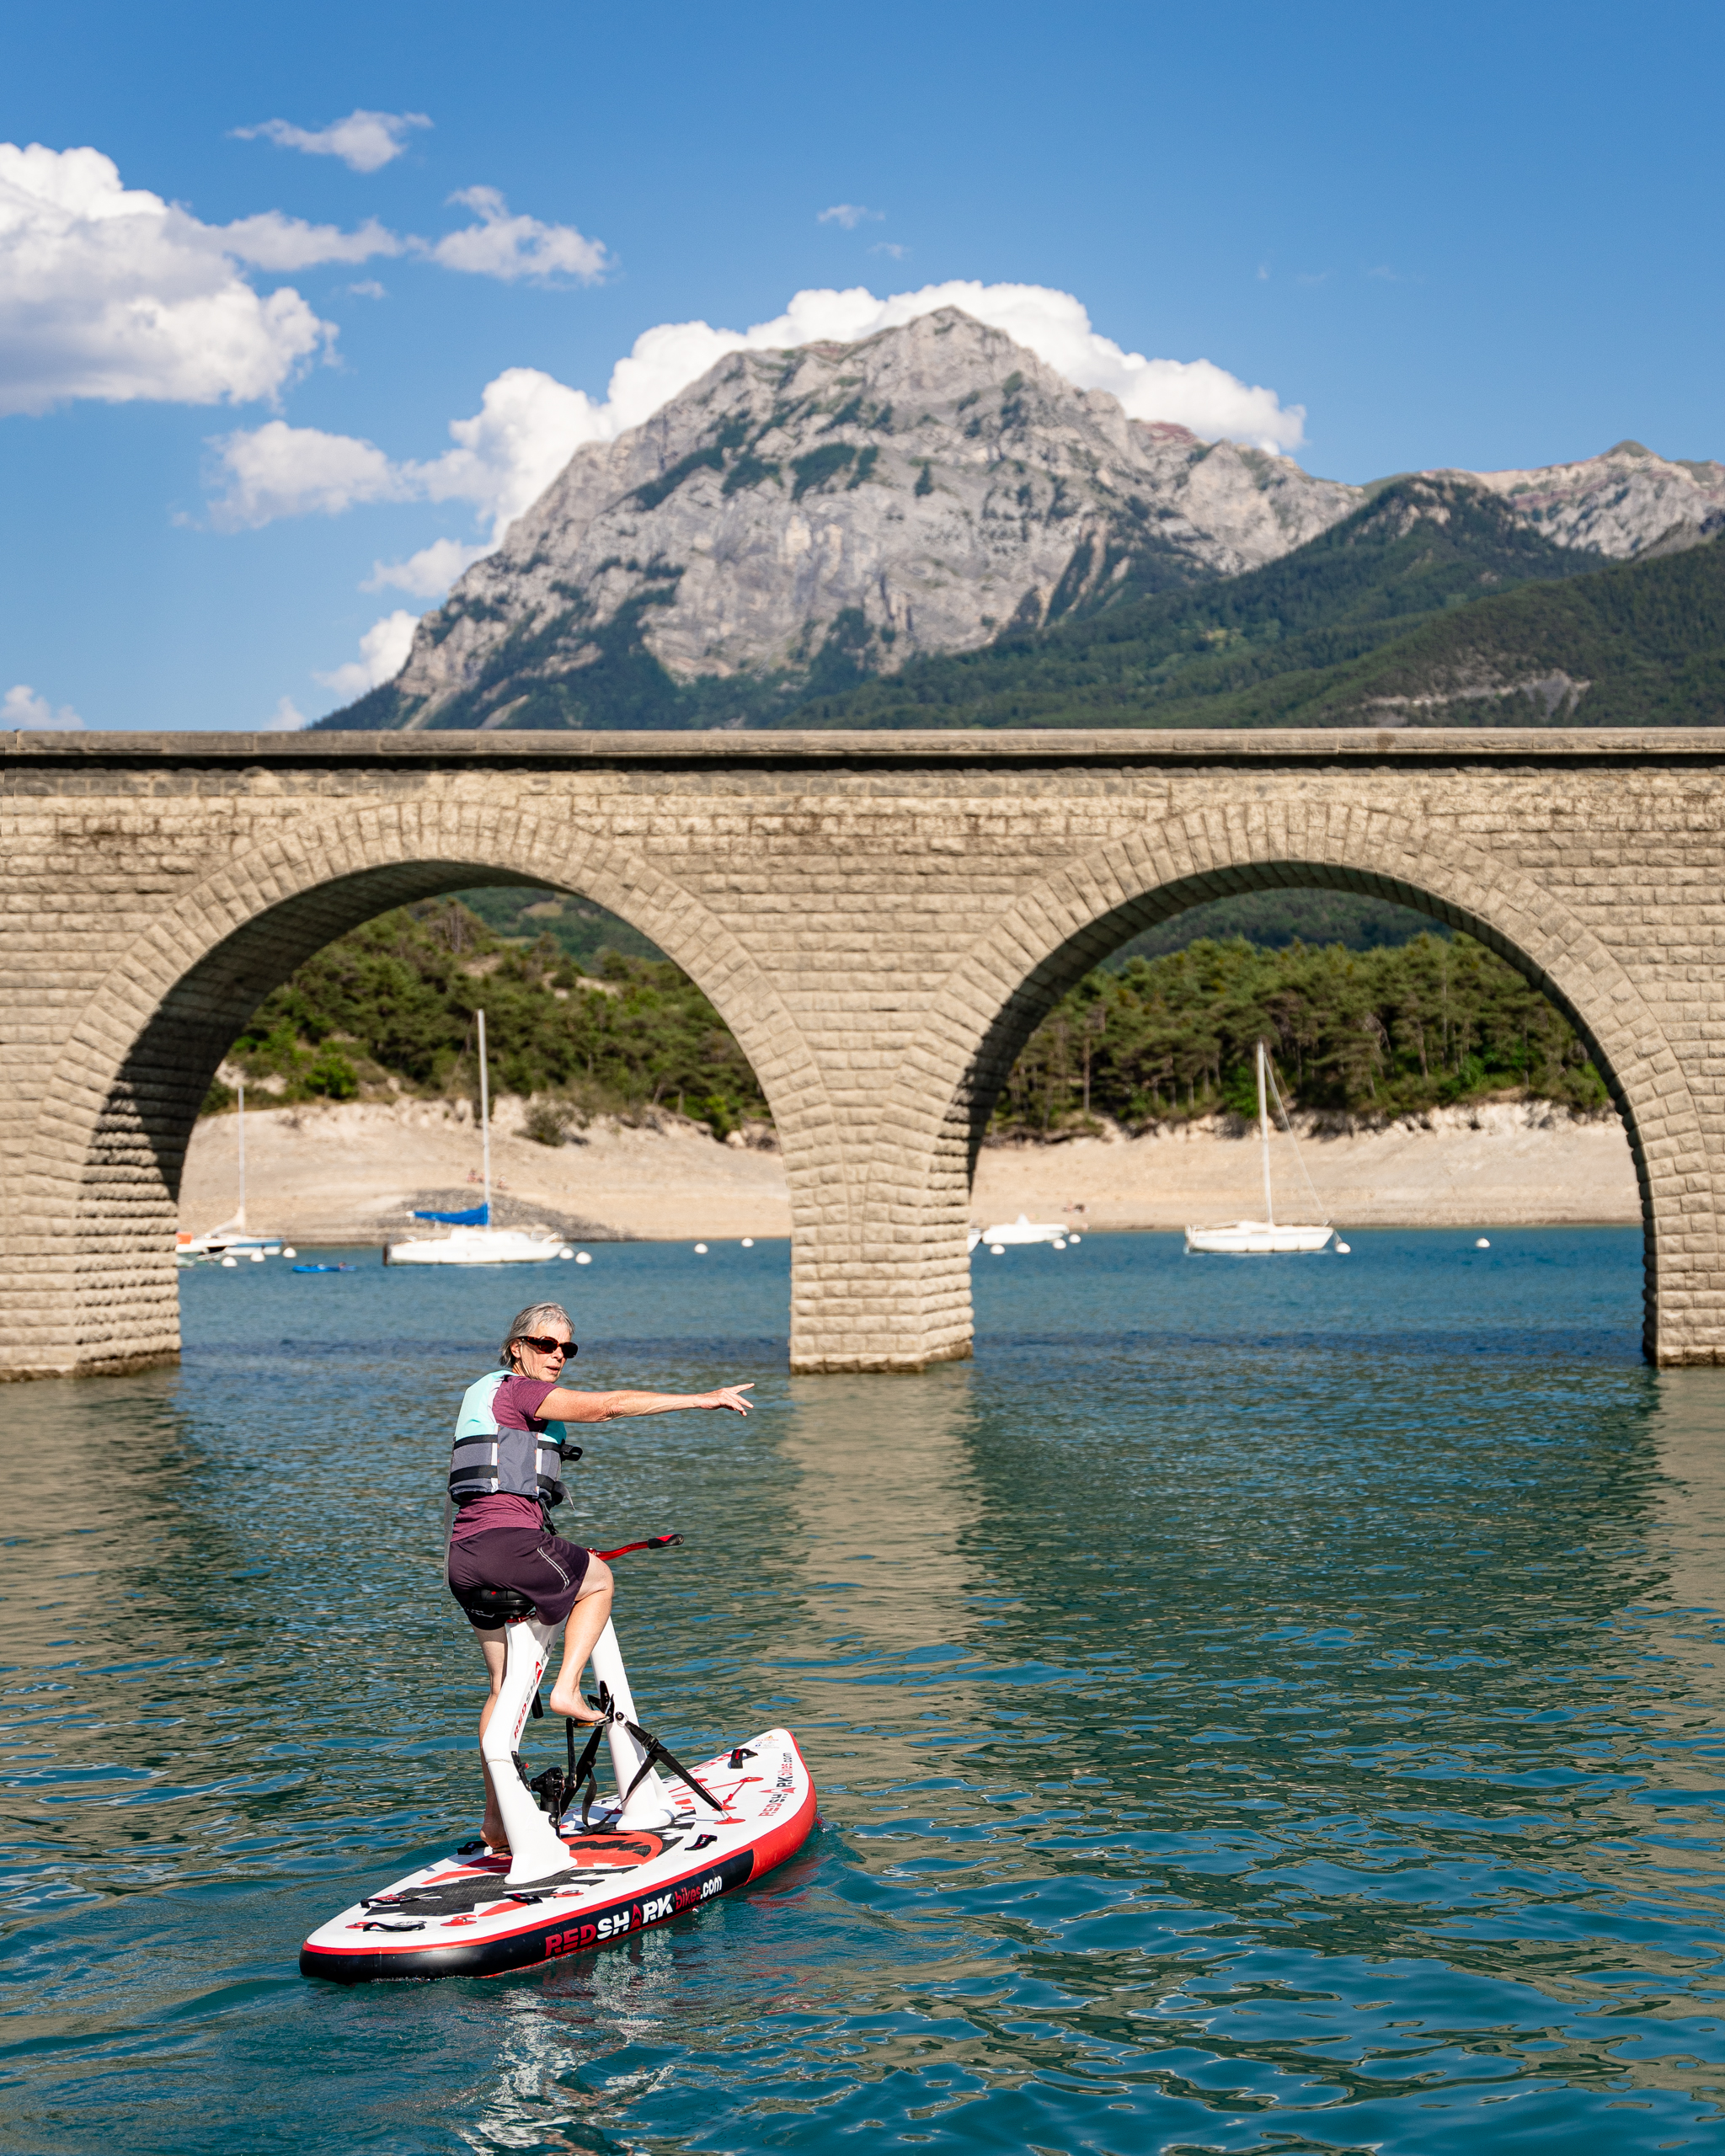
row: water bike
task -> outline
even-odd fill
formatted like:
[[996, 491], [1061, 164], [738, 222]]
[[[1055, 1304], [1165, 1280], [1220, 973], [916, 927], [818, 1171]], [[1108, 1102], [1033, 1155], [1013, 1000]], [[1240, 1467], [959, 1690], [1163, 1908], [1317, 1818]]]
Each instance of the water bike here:
[[[815, 1790], [791, 1732], [774, 1727], [688, 1769], [639, 1723], [613, 1626], [608, 1622], [590, 1657], [601, 1721], [592, 1726], [578, 1761], [574, 1722], [565, 1721], [566, 1763], [530, 1778], [518, 1748], [529, 1715], [543, 1715], [538, 1690], [557, 1629], [540, 1622], [530, 1601], [510, 1590], [489, 1590], [486, 1609], [507, 1628], [505, 1678], [482, 1745], [512, 1854], [497, 1856], [473, 1842], [361, 1900], [312, 1932], [299, 1953], [302, 1974], [349, 1985], [377, 1980], [490, 1976], [535, 1967], [630, 1937], [766, 1875], [800, 1848], [816, 1821]], [[595, 1772], [602, 1739], [609, 1751], [616, 1793], [600, 1796]], [[635, 1550], [669, 1547], [682, 1538], [667, 1534], [597, 1554], [608, 1561]]]

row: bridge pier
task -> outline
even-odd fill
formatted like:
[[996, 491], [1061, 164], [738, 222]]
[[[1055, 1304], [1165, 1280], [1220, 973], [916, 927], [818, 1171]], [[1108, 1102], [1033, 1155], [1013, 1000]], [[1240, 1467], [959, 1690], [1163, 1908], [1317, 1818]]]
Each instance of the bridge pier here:
[[1583, 1033], [1623, 1113], [1642, 1188], [1648, 1264], [1643, 1346], [1662, 1364], [1725, 1361], [1725, 731], [1403, 730], [1370, 733], [788, 734], [15, 735], [0, 750], [0, 878], [8, 922], [0, 974], [0, 1376], [99, 1373], [173, 1358], [179, 1341], [172, 1235], [183, 1150], [211, 1075], [255, 1004], [322, 943], [406, 900], [487, 883], [545, 884], [583, 894], [634, 923], [695, 977], [760, 1074], [783, 1145], [794, 1222], [789, 1359], [798, 1371], [911, 1370], [970, 1353], [969, 1267], [964, 1246], [972, 1163], [995, 1095], [1022, 1043], [1073, 979], [1138, 929], [1226, 892], [1292, 883], [1372, 891], [1419, 907], [1487, 942], [1554, 998]]

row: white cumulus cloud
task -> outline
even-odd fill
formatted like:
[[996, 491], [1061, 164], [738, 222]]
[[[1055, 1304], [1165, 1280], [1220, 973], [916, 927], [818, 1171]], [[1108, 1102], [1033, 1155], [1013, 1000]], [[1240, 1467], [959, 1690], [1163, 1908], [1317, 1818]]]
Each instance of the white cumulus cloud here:
[[446, 536], [420, 549], [403, 561], [393, 563], [374, 562], [372, 574], [360, 584], [361, 590], [374, 591], [392, 588], [401, 590], [409, 595], [428, 600], [440, 599], [466, 569], [491, 550], [489, 544], [467, 542]]
[[226, 494], [209, 505], [209, 516], [220, 531], [241, 531], [276, 522], [276, 517], [335, 516], [359, 502], [402, 502], [415, 495], [406, 468], [396, 468], [381, 449], [347, 434], [324, 434], [322, 427], [289, 427], [286, 420], [273, 419], [244, 434], [227, 434], [213, 445], [229, 482]]
[[335, 156], [356, 172], [369, 173], [380, 168], [403, 152], [409, 131], [433, 125], [428, 116], [416, 113], [392, 114], [360, 109], [322, 130], [309, 130], [279, 119], [232, 131], [237, 140], [262, 139], [312, 155]]
[[[467, 501], [487, 520], [494, 545], [509, 523], [542, 493], [580, 444], [606, 434], [602, 407], [537, 369], [510, 369], [485, 387], [479, 414], [450, 424], [456, 446], [433, 461], [396, 463], [369, 440], [274, 422], [222, 438], [213, 445], [227, 480], [227, 491], [211, 504], [213, 521], [226, 529], [258, 526], [286, 515], [339, 513], [364, 503], [416, 499]], [[446, 588], [427, 580], [437, 568], [450, 568], [451, 579], [489, 547], [465, 547], [453, 540], [434, 543], [403, 564], [378, 564], [368, 589], [391, 583], [425, 597]]]
[[257, 527], [282, 517], [309, 514], [338, 515], [357, 504], [409, 498], [414, 491], [405, 472], [394, 467], [385, 453], [367, 441], [274, 420], [257, 429], [230, 435], [214, 444], [227, 479], [227, 493], [211, 504], [212, 521], [224, 530]]
[[310, 723], [307, 716], [300, 712], [289, 696], [284, 695], [279, 700], [275, 710], [255, 730], [261, 732], [294, 731], [305, 728]]
[[[40, 413], [70, 398], [208, 403], [268, 398], [334, 334], [291, 287], [260, 295], [241, 275], [225, 235], [145, 190], [124, 189], [114, 162], [93, 148], [52, 149], [0, 142], [0, 414]], [[285, 246], [291, 219], [270, 237], [254, 231], [244, 244]]]
[[[52, 149], [0, 142], [0, 414], [41, 413], [72, 398], [202, 403], [268, 399], [337, 334], [291, 286], [262, 294], [248, 280], [245, 268], [275, 274], [410, 253], [459, 271], [512, 280], [596, 280], [610, 264], [603, 245], [569, 227], [510, 213], [500, 194], [478, 187], [455, 199], [477, 213], [477, 221], [435, 241], [398, 236], [372, 218], [350, 232], [268, 211], [216, 227], [147, 190], [125, 188], [114, 161], [93, 148]], [[382, 287], [370, 282], [350, 289], [380, 296]]]
[[590, 440], [611, 438], [603, 412], [583, 392], [569, 387], [539, 370], [514, 367], [485, 385], [480, 412], [471, 419], [452, 422], [449, 430], [457, 446], [430, 462], [403, 467], [419, 490], [430, 499], [468, 500], [492, 520], [494, 538], [545, 490], [579, 446]]
[[79, 730], [84, 721], [71, 706], [61, 706], [56, 711], [28, 684], [19, 683], [11, 687], [0, 700], [0, 728], [13, 730]]
[[846, 230], [853, 230], [865, 221], [879, 221], [884, 220], [884, 213], [860, 205], [841, 203], [830, 206], [817, 213], [817, 221], [824, 224], [836, 223]]
[[406, 663], [419, 618], [405, 609], [398, 609], [378, 621], [360, 638], [360, 659], [327, 671], [316, 672], [313, 678], [346, 702], [393, 678]]
[[216, 236], [224, 253], [268, 271], [294, 271], [326, 262], [357, 263], [377, 255], [398, 255], [406, 243], [372, 218], [351, 233], [330, 226], [317, 226], [272, 211], [208, 229]]
[[425, 247], [430, 257], [447, 269], [512, 281], [525, 278], [546, 279], [565, 274], [584, 282], [595, 282], [610, 265], [604, 243], [588, 239], [573, 227], [547, 224], [526, 215], [510, 216], [505, 197], [493, 187], [474, 186], [450, 197], [451, 201], [473, 211], [478, 221]]

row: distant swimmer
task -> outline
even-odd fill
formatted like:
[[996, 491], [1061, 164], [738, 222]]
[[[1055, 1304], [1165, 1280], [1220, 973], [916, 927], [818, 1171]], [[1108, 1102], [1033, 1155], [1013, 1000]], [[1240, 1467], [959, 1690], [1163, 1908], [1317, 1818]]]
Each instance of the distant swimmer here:
[[[688, 1409], [721, 1409], [747, 1416], [749, 1384], [690, 1396], [630, 1390], [580, 1393], [558, 1383], [566, 1364], [578, 1353], [570, 1318], [558, 1303], [542, 1303], [525, 1308], [512, 1321], [499, 1353], [500, 1368], [478, 1379], [463, 1396], [452, 1448], [448, 1492], [456, 1510], [448, 1543], [447, 1583], [478, 1634], [490, 1685], [478, 1724], [482, 1742], [504, 1680], [508, 1638], [494, 1599], [501, 1593], [531, 1602], [544, 1625], [564, 1626], [562, 1662], [548, 1704], [552, 1712], [583, 1724], [605, 1719], [590, 1710], [579, 1690], [580, 1674], [611, 1616], [614, 1578], [605, 1561], [551, 1532], [547, 1515], [565, 1497], [560, 1470], [580, 1449], [567, 1444], [567, 1427]], [[482, 1836], [488, 1848], [502, 1854], [508, 1841], [489, 1765]]]

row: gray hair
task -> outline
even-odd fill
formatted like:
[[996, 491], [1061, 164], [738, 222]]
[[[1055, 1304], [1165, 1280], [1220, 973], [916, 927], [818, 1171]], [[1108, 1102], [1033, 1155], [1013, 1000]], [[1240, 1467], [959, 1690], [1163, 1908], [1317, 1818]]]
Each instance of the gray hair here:
[[514, 1349], [516, 1342], [523, 1337], [537, 1333], [549, 1321], [560, 1321], [573, 1336], [573, 1321], [562, 1305], [553, 1302], [542, 1302], [522, 1309], [511, 1321], [499, 1352], [499, 1360], [506, 1369], [514, 1367]]

